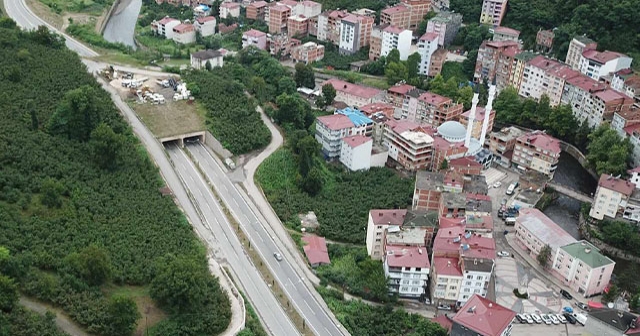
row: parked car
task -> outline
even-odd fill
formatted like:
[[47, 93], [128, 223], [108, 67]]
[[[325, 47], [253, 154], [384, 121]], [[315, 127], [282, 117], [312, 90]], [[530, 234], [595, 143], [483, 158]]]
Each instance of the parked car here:
[[564, 313], [563, 315], [566, 319], [568, 323], [572, 324], [576, 324], [576, 318], [570, 313]]
[[572, 300], [573, 298], [571, 294], [567, 291], [563, 289], [561, 289], [560, 292], [563, 297], [569, 300]]
[[588, 308], [589, 307], [585, 304], [581, 302], [576, 301], [576, 303], [577, 307], [578, 307], [583, 310], [587, 310]]
[[278, 261], [282, 261], [283, 259], [282, 255], [280, 253], [276, 252], [273, 254], [276, 260]]
[[584, 314], [578, 314], [574, 313], [573, 315], [578, 323], [582, 325], [583, 327], [586, 324], [587, 318]]
[[540, 324], [543, 322], [543, 321], [539, 315], [535, 314], [531, 314], [531, 318], [533, 319], [535, 323]]
[[509, 257], [510, 255], [510, 253], [506, 251], [500, 251], [496, 254], [500, 257]]
[[506, 206], [507, 200], [507, 198], [503, 198], [501, 202], [501, 205]]
[[532, 324], [535, 323], [532, 317], [530, 316], [532, 315], [526, 314], [519, 314], [525, 319], [528, 324]]
[[565, 324], [567, 323], [567, 320], [563, 314], [556, 314], [556, 316], [560, 322], [560, 323]]
[[552, 323], [557, 325], [560, 324], [560, 320], [557, 318], [555, 314], [548, 314], [547, 316], [551, 319]]
[[540, 314], [540, 316], [542, 320], [545, 324], [550, 325], [553, 323], [549, 316], [548, 316], [545, 314]]
[[498, 188], [502, 185], [501, 182], [497, 181], [499, 182], [494, 183], [493, 186], [494, 188]]
[[527, 323], [526, 319], [521, 316], [521, 314], [516, 314], [516, 316], [515, 317], [518, 322], [522, 324]]
[[441, 304], [439, 305], [438, 305], [437, 309], [440, 310], [451, 310], [451, 306], [449, 305]]

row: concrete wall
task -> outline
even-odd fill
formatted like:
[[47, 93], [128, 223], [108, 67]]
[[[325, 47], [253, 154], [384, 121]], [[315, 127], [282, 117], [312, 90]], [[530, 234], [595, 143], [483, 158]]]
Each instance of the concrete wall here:
[[204, 142], [206, 146], [207, 146], [217, 154], [221, 156], [224, 159], [229, 158], [233, 156], [233, 153], [224, 148], [222, 144], [208, 131], [206, 132], [205, 133], [205, 140]]
[[97, 28], [99, 34], [102, 35], [104, 34], [104, 31], [109, 20], [113, 14], [116, 8], [120, 5], [121, 1], [122, 0], [114, 0], [113, 4], [112, 5], [107, 12], [107, 13], [99, 24]]

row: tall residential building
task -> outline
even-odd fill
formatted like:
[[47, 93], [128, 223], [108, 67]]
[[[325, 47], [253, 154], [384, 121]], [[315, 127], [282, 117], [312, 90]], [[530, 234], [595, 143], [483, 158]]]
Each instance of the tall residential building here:
[[523, 72], [521, 84], [519, 90], [519, 94], [524, 97], [530, 97], [539, 100], [544, 94], [549, 97], [551, 106], [556, 106], [560, 104], [565, 82], [569, 79], [580, 75], [579, 73], [566, 65], [554, 60], [542, 56], [538, 56], [528, 61]]
[[436, 33], [438, 36], [438, 45], [443, 46], [449, 46], [457, 34], [462, 22], [462, 15], [457, 13], [447, 12], [439, 12], [437, 15], [428, 21], [426, 32], [429, 33]]
[[512, 162], [517, 165], [517, 168], [523, 170], [535, 170], [552, 178], [557, 166], [561, 151], [560, 141], [541, 131], [532, 131], [520, 136], [516, 140]]
[[264, 1], [255, 1], [257, 2], [253, 2], [246, 7], [246, 15], [247, 19], [249, 19], [263, 21], [265, 20], [265, 15], [268, 10], [268, 3]]
[[417, 72], [421, 75], [429, 75], [429, 70], [432, 56], [438, 48], [439, 35], [436, 33], [430, 33], [428, 32], [419, 38], [418, 43], [418, 53], [420, 54], [421, 58], [420, 64]]
[[356, 53], [363, 47], [368, 45], [373, 27], [374, 19], [370, 17], [350, 14], [347, 16], [341, 19], [340, 23], [339, 49], [340, 53], [348, 55]]
[[389, 149], [389, 157], [394, 160], [405, 169], [411, 171], [417, 171], [429, 167], [432, 155], [433, 139], [432, 135], [420, 125], [410, 122], [391, 119], [386, 122], [383, 138], [383, 145]]
[[604, 292], [610, 282], [612, 273], [615, 266], [615, 262], [601, 253], [600, 250], [588, 241], [584, 240], [563, 246], [557, 250], [552, 263], [553, 274], [567, 286], [576, 292], [586, 297], [590, 297]]
[[632, 58], [620, 53], [609, 51], [600, 52], [593, 49], [589, 49], [582, 52], [579, 64], [579, 71], [591, 78], [598, 80], [606, 76], [612, 75], [614, 73], [619, 70], [631, 68]]
[[309, 64], [318, 61], [322, 60], [324, 56], [325, 46], [317, 44], [313, 42], [308, 42], [299, 46], [291, 48], [291, 57], [294, 62], [301, 62], [305, 64]]
[[254, 46], [262, 50], [266, 50], [267, 46], [267, 34], [263, 32], [253, 29], [251, 29], [243, 33], [242, 38], [242, 47], [245, 48], [249, 46]]
[[404, 29], [415, 30], [425, 15], [429, 12], [431, 5], [431, 0], [402, 0], [400, 4], [383, 10], [380, 16], [380, 23], [392, 25]]
[[575, 70], [580, 70], [580, 61], [582, 54], [585, 50], [591, 49], [595, 50], [597, 47], [597, 43], [590, 39], [585, 36], [577, 36], [572, 39], [569, 45], [565, 63]]
[[511, 167], [511, 161], [513, 157], [516, 141], [519, 137], [523, 135], [525, 132], [511, 125], [510, 127], [504, 128], [499, 131], [490, 133], [489, 149], [494, 155], [496, 162], [502, 166], [507, 168]]
[[630, 69], [623, 69], [614, 73], [610, 83], [611, 88], [617, 91], [627, 95], [629, 97], [634, 99], [636, 106], [640, 107], [640, 75], [636, 74]]
[[448, 53], [447, 49], [439, 48], [432, 54], [429, 66], [428, 77], [434, 77], [440, 74], [442, 71], [443, 66], [446, 61], [446, 58]]
[[236, 18], [240, 16], [240, 7], [241, 7], [239, 3], [229, 2], [223, 2], [220, 6], [219, 8], [220, 18], [228, 18], [232, 17]]
[[633, 109], [628, 111], [614, 113], [610, 126], [623, 138], [627, 136], [625, 129], [631, 126], [640, 124], [640, 109]]
[[167, 39], [173, 39], [173, 28], [181, 24], [179, 20], [168, 17], [166, 17], [158, 21], [151, 22], [152, 31], [158, 35], [163, 36]]
[[378, 25], [373, 27], [370, 39], [369, 52], [369, 60], [375, 61], [380, 58], [381, 54], [383, 34], [384, 29], [390, 26], [385, 24], [383, 25]]
[[483, 0], [481, 11], [480, 22], [482, 24], [487, 24], [496, 27], [501, 25], [501, 21], [506, 13], [507, 0]]
[[308, 35], [308, 26], [309, 20], [306, 16], [302, 15], [296, 15], [294, 16], [290, 16], [287, 20], [287, 33], [289, 37], [304, 36]]
[[444, 185], [445, 176], [443, 173], [431, 172], [423, 170], [419, 170], [416, 174], [416, 178], [412, 204], [413, 210], [428, 211], [439, 210], [442, 193], [445, 192], [445, 183]]
[[515, 57], [520, 51], [520, 47], [518, 42], [510, 41], [501, 41], [497, 42], [491, 41], [484, 41], [479, 48], [476, 63], [474, 75], [474, 81], [482, 83], [486, 82], [490, 83], [499, 79], [501, 83], [508, 83], [509, 76]]
[[499, 26], [493, 29], [493, 36], [492, 40], [497, 42], [502, 41], [509, 41], [518, 42], [519, 40], [520, 31], [511, 28]]
[[322, 6], [320, 3], [308, 0], [304, 0], [297, 3], [297, 11], [293, 15], [301, 15], [310, 18], [316, 17], [320, 15], [322, 11]]
[[437, 127], [448, 121], [457, 121], [463, 110], [463, 105], [455, 102], [451, 99], [431, 92], [427, 92], [406, 84], [392, 86], [387, 92], [387, 100], [396, 107], [395, 118], [401, 119], [423, 125], [429, 125], [433, 127]]
[[463, 280], [463, 274], [459, 263], [459, 259], [454, 257], [432, 257], [432, 263], [430, 280], [431, 298], [433, 303], [440, 305], [452, 304], [456, 302], [458, 298], [460, 286]]
[[452, 325], [450, 335], [455, 336], [480, 335], [487, 336], [510, 336], [516, 312], [509, 309], [478, 295], [473, 295], [466, 303], [456, 314], [452, 319]]
[[[469, 120], [473, 120], [473, 124], [471, 130], [471, 137], [478, 139], [481, 137], [481, 134], [486, 112], [485, 108], [481, 106], [477, 106], [473, 117], [471, 119], [471, 114], [475, 111], [469, 110], [460, 115], [459, 121], [466, 129], [468, 126]], [[493, 127], [496, 111], [492, 109], [488, 117], [487, 129], [491, 130]]]
[[535, 53], [528, 51], [522, 51], [515, 56], [513, 63], [511, 66], [511, 71], [509, 75], [508, 85], [518, 90], [521, 85], [525, 68], [529, 61], [536, 57]]
[[269, 7], [269, 23], [268, 21], [269, 29], [269, 33], [273, 34], [277, 34], [281, 33], [285, 31], [287, 27], [287, 23], [288, 19], [291, 15], [291, 9], [285, 5], [277, 4], [274, 6]]
[[627, 180], [612, 176], [612, 175], [602, 174], [599, 180], [598, 184], [590, 212], [589, 211], [589, 216], [598, 220], [602, 220], [606, 216], [613, 219], [624, 210], [627, 202], [635, 189], [635, 185]]
[[398, 49], [400, 56], [400, 60], [406, 61], [409, 55], [411, 47], [412, 33], [410, 30], [404, 30], [394, 26], [389, 26], [384, 29], [382, 33], [381, 56], [386, 56], [394, 49]]
[[342, 143], [343, 138], [358, 135], [371, 136], [373, 131], [373, 121], [365, 116], [357, 110], [348, 108], [338, 111], [332, 115], [323, 116], [316, 118], [316, 127], [315, 138], [321, 144], [323, 153], [326, 159], [333, 159], [340, 156]]
[[321, 41], [328, 41], [338, 46], [340, 42], [341, 32], [341, 20], [351, 14], [346, 11], [333, 10], [325, 12], [318, 16], [317, 38]]
[[389, 245], [385, 245], [385, 251], [383, 267], [384, 267], [385, 275], [389, 280], [389, 293], [397, 293], [399, 297], [420, 298], [425, 294], [428, 283], [428, 277], [430, 269], [430, 263], [426, 247]]
[[404, 209], [394, 209], [392, 210], [370, 210], [368, 220], [366, 242], [368, 255], [375, 260], [382, 260], [384, 256], [383, 255], [387, 232], [389, 227], [401, 227], [404, 221], [408, 210]]

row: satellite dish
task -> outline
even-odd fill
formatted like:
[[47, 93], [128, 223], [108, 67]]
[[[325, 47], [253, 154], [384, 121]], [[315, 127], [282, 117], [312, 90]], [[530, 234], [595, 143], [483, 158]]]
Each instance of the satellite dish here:
[[607, 305], [607, 306], [609, 309], [613, 309], [614, 308], [614, 304], [611, 302], [610, 301]]

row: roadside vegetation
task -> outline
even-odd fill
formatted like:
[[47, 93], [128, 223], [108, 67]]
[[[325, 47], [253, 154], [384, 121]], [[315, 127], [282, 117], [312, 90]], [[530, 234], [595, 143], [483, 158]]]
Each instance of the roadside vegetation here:
[[[164, 185], [153, 164], [103, 90], [86, 70], [76, 54], [66, 49], [62, 40], [43, 27], [31, 32], [21, 32], [10, 19], [0, 20], [0, 41], [4, 47], [0, 51], [0, 95], [5, 103], [0, 113], [3, 121], [0, 126], [0, 246], [6, 246], [5, 261], [0, 269], [3, 277], [11, 278], [21, 292], [61, 308], [90, 333], [105, 335], [127, 335], [133, 332], [148, 307], [140, 307], [130, 293], [113, 288], [131, 285], [146, 288], [150, 297], [149, 303], [169, 316], [148, 330], [153, 335], [187, 335], [216, 334], [226, 329], [230, 319], [230, 303], [216, 280], [208, 271], [204, 248], [194, 235], [191, 227], [171, 198], [162, 196], [158, 190]], [[30, 335], [47, 335], [46, 322], [31, 321], [44, 327]], [[20, 328], [20, 323], [32, 323], [17, 318], [8, 328]], [[31, 315], [15, 312], [32, 321]]]
[[82, 13], [87, 13], [96, 15], [100, 15], [103, 11], [107, 9], [113, 4], [114, 0], [39, 0], [53, 11], [58, 14], [65, 12]]

